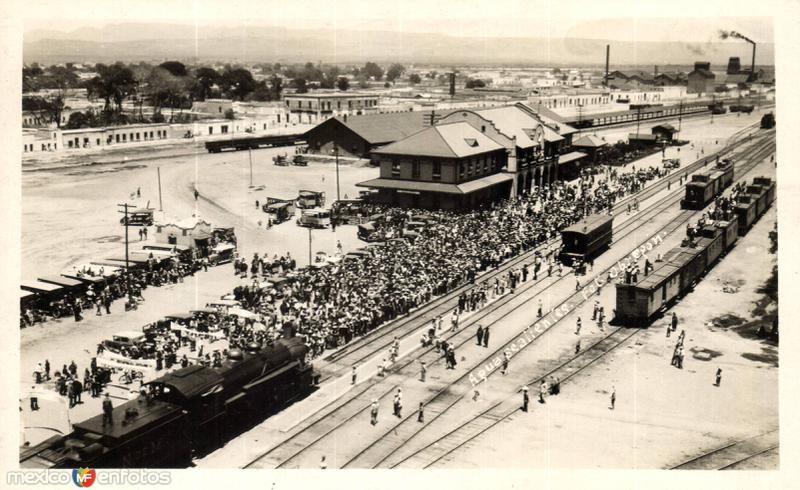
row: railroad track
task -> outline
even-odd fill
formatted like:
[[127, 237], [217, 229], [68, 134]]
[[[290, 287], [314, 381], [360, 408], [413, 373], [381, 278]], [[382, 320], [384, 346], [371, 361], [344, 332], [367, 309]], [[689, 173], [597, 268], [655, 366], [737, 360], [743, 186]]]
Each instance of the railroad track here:
[[[322, 376], [321, 382], [346, 374], [351, 366], [359, 364], [381, 352], [385, 352], [395, 339], [402, 340], [417, 331], [435, 317], [452, 311], [457, 304], [459, 295], [470, 290], [478, 283], [491, 280], [533, 259], [536, 252], [548, 249], [561, 242], [559, 237], [548, 241], [505, 262], [495, 269], [491, 269], [476, 277], [474, 283], [464, 284], [445, 294], [410, 312], [407, 316], [388, 322], [324, 358], [325, 361], [335, 363], [336, 367]], [[729, 138], [728, 143], [724, 148], [701, 159], [674, 173], [672, 177], [668, 176], [643, 189], [639, 192], [626, 197], [617, 202], [612, 209], [616, 211], [624, 209], [635, 199], [642, 201], [650, 197], [676, 182], [681, 175], [685, 176], [704, 167], [718, 156], [722, 157], [747, 142], [745, 135], [757, 128], [757, 123], [738, 131]]]
[[[388, 460], [407, 442], [418, 435], [431, 423], [465, 397], [465, 395], [457, 395], [447, 390], [448, 386], [426, 404], [426, 413], [432, 413], [433, 417], [423, 426], [414, 421], [413, 414], [405, 418], [402, 422], [347, 461], [343, 467], [353, 466], [358, 462], [367, 461], [366, 467], [395, 467], [413, 459], [418, 462], [427, 457], [413, 454], [396, 463], [387, 464]], [[495, 410], [505, 402], [500, 402], [486, 411], [471, 419], [454, 430], [424, 447], [420, 452], [439, 453], [425, 468], [434, 463], [470, 441], [498, 423], [512, 415], [515, 411], [506, 412], [503, 416], [498, 416]], [[562, 380], [567, 380], [593, 363], [641, 330], [635, 331], [593, 360], [563, 377]], [[758, 163], [762, 155], [770, 153], [771, 148], [756, 149], [752, 158], [753, 162], [742, 175], [744, 175]], [[579, 355], [580, 357], [602, 345], [623, 329], [618, 329]], [[698, 212], [687, 210], [682, 212], [677, 221], [679, 227]], [[565, 367], [566, 363], [534, 380], [536, 382]], [[573, 311], [584, 302], [586, 298], [578, 298], [578, 304], [569, 309]], [[561, 304], [568, 304], [580, 294], [577, 293]], [[516, 337], [502, 348], [505, 349], [517, 340]], [[389, 451], [380, 456], [375, 456], [382, 449]], [[567, 362], [573, 364], [578, 355]]]
[[779, 448], [779, 432], [777, 428], [742, 440], [736, 440], [722, 446], [701, 454], [670, 468], [672, 470], [731, 470], [753, 459]]
[[[315, 419], [308, 423], [292, 436], [250, 461], [245, 467], [251, 467], [269, 461], [279, 467], [287, 467], [307, 450], [323, 440], [340, 426], [352, 420], [369, 407], [369, 398], [378, 393], [377, 398], [381, 399], [393, 392], [396, 385], [390, 390], [382, 391], [373, 385], [359, 390], [355, 395], [341, 403], [336, 399], [317, 412]], [[438, 409], [440, 414], [445, 412], [461, 398], [448, 393], [448, 389], [465, 378], [468, 374], [446, 384], [426, 405], [427, 413], [434, 413]], [[416, 361], [412, 359], [399, 366], [385, 381], [389, 384], [397, 376], [398, 384], [410, 375], [415, 376], [407, 367]], [[518, 304], [505, 313], [495, 310], [470, 318], [470, 325], [493, 314], [497, 317], [489, 324], [494, 324], [527, 302], [527, 300]], [[474, 340], [473, 334], [464, 328], [450, 336], [449, 340], [458, 337], [458, 347]], [[637, 221], [641, 221], [645, 214], [661, 212], [662, 204], [648, 209], [623, 225], [627, 227]], [[442, 358], [431, 348], [422, 353], [421, 357], [428, 359], [433, 356], [429, 363], [434, 364]], [[667, 206], [673, 205], [675, 200], [680, 198], [680, 190], [676, 189]], [[501, 307], [510, 302], [512, 298], [520, 298], [520, 294], [505, 296], [506, 301]], [[680, 225], [696, 212], [683, 212], [687, 217], [681, 220]], [[496, 355], [505, 349], [507, 344], [488, 356]], [[554, 280], [548, 288], [557, 282], [566, 279], [569, 275]], [[333, 405], [338, 405], [329, 412], [324, 411]], [[317, 435], [312, 436], [312, 428]]]

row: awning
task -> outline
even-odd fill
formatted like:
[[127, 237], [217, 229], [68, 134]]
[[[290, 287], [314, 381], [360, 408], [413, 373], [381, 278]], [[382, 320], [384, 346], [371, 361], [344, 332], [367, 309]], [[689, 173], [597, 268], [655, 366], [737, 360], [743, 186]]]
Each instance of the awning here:
[[358, 187], [364, 187], [382, 189], [392, 189], [404, 191], [430, 192], [463, 195], [504, 182], [512, 181], [513, 177], [510, 174], [498, 173], [460, 184], [448, 184], [432, 182], [425, 182], [382, 178], [374, 179], [356, 184]]
[[559, 156], [558, 164], [561, 165], [574, 161], [578, 160], [587, 156], [587, 154], [582, 152], [576, 151], [572, 151], [574, 152], [567, 153]]
[[513, 180], [512, 176], [508, 174], [499, 173], [497, 174], [493, 174], [485, 177], [460, 184], [457, 186], [463, 194], [467, 194], [505, 182], [509, 182]]

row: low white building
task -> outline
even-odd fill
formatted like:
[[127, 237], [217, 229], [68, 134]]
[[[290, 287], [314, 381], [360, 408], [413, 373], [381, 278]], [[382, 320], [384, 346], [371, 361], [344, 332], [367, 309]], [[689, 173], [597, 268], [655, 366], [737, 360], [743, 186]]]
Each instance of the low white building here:
[[155, 228], [154, 241], [159, 244], [178, 245], [193, 248], [207, 248], [213, 233], [213, 228], [211, 224], [195, 214], [190, 217], [184, 219], [178, 220], [170, 218], [163, 218], [154, 224]]

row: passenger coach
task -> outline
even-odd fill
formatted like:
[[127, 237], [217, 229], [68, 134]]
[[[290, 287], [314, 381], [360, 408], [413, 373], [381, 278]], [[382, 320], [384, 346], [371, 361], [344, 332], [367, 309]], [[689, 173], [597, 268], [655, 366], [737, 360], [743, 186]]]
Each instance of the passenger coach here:
[[586, 261], [599, 255], [609, 246], [612, 240], [612, 229], [613, 217], [605, 214], [595, 214], [561, 231], [562, 247], [559, 258], [565, 265], [571, 265], [577, 261]]

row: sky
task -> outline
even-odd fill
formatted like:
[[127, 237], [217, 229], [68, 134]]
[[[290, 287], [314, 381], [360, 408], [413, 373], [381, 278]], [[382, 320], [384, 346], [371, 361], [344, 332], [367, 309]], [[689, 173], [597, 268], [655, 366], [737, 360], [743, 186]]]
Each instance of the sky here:
[[739, 30], [760, 43], [773, 41], [772, 14], [779, 2], [766, 0], [755, 3], [735, 0], [715, 3], [697, 0], [638, 1], [624, 0], [379, 0], [214, 0], [73, 0], [69, 1], [29, 0], [16, 10], [25, 30], [44, 29], [67, 31], [82, 27], [95, 27], [118, 22], [163, 22], [199, 25], [268, 25], [292, 28], [328, 28], [362, 30], [383, 30], [438, 33], [454, 36], [517, 37], [574, 37], [631, 41], [680, 40], [686, 42], [706, 42], [717, 39], [718, 29]]

